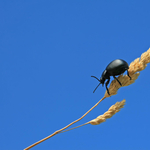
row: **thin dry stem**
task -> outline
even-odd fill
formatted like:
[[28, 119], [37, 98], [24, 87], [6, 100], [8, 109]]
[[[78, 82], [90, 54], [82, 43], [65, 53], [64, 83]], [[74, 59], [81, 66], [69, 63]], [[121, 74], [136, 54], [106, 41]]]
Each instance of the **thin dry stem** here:
[[91, 123], [87, 122], [85, 123], [80, 125], [66, 130], [64, 130], [58, 133], [63, 133], [77, 128], [84, 126]]
[[50, 135], [35, 143], [24, 149], [24, 150], [28, 150], [33, 147], [48, 139], [52, 137], [57, 134], [66, 129], [75, 123], [79, 121], [85, 117], [85, 116], [97, 106], [98, 106], [99, 103], [107, 97], [104, 97], [96, 103], [91, 109], [86, 112], [83, 116], [76, 120], [71, 123], [63, 128], [54, 132], [54, 133]]
[[101, 115], [94, 119], [88, 122], [89, 123], [93, 125], [97, 125], [101, 123], [106, 121], [106, 119], [110, 118], [115, 114], [120, 111], [120, 109], [124, 107], [126, 101], [124, 100], [126, 99], [122, 100], [121, 102], [118, 102], [110, 107], [107, 112], [106, 112], [102, 115]]

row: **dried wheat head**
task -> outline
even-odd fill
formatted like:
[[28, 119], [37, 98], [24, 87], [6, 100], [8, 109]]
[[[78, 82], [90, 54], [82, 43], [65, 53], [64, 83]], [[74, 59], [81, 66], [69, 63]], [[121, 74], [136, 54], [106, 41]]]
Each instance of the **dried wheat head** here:
[[126, 101], [124, 100], [126, 99], [122, 100], [121, 102], [118, 102], [110, 107], [107, 112], [106, 112], [102, 115], [98, 116], [97, 118], [90, 121], [88, 122], [93, 125], [97, 125], [101, 123], [106, 121], [106, 119], [110, 118], [115, 114], [120, 111], [120, 109], [124, 107]]
[[[131, 76], [132, 79], [130, 81], [130, 78], [126, 75], [120, 75], [118, 78], [119, 82], [120, 81], [122, 85], [123, 88], [123, 86], [127, 86], [135, 82], [135, 81], [138, 77], [140, 75], [139, 71], [141, 71], [145, 69], [147, 65], [147, 63], [150, 63], [150, 48], [140, 56], [142, 57], [140, 58], [138, 58], [134, 60], [134, 61], [130, 63], [128, 71], [130, 76]], [[119, 83], [115, 80], [113, 80], [110, 85], [109, 89], [110, 95], [108, 95], [107, 90], [105, 93], [104, 97], [110, 97], [112, 95], [118, 94], [117, 93], [118, 89], [121, 87]]]

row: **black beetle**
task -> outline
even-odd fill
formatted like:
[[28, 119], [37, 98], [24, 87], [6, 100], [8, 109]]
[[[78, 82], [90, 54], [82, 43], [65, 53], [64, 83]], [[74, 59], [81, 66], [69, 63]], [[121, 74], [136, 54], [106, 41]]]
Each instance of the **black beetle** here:
[[97, 77], [93, 76], [90, 76], [95, 78], [100, 82], [93, 92], [94, 93], [96, 89], [97, 89], [100, 84], [104, 85], [105, 80], [108, 79], [105, 84], [106, 88], [108, 94], [110, 95], [107, 85], [109, 84], [110, 80], [110, 76], [113, 76], [114, 78], [114, 80], [115, 78], [122, 87], [122, 84], [120, 82], [115, 76], [119, 75], [123, 73], [127, 70], [127, 74], [129, 77], [131, 81], [131, 76], [130, 78], [129, 73], [128, 71], [129, 67], [127, 62], [121, 59], [117, 59], [109, 63], [105, 70], [103, 72], [101, 76], [100, 81]]

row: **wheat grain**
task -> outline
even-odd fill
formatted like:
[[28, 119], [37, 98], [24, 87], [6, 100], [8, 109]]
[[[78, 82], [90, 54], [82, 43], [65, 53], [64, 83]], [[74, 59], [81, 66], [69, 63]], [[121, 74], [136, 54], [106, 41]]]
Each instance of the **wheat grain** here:
[[115, 114], [120, 111], [120, 109], [124, 107], [126, 101], [124, 100], [126, 99], [122, 100], [121, 102], [118, 102], [113, 105], [109, 108], [107, 112], [106, 112], [102, 115], [101, 115], [94, 119], [90, 121], [88, 122], [93, 125], [97, 125], [101, 123], [106, 121], [106, 119], [110, 118]]

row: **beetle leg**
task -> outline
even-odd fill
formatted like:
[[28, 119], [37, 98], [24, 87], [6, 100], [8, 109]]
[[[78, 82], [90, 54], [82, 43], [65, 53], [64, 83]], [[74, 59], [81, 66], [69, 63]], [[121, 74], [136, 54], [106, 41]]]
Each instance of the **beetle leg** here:
[[114, 79], [115, 79], [119, 82], [118, 83], [122, 86], [121, 82], [114, 76], [113, 75]]
[[131, 81], [131, 76], [130, 78], [129, 73], [127, 69], [127, 74], [129, 77]]
[[106, 83], [105, 82], [106, 89], [108, 94], [110, 95], [109, 91], [107, 86], [108, 86], [110, 79], [109, 77]]

